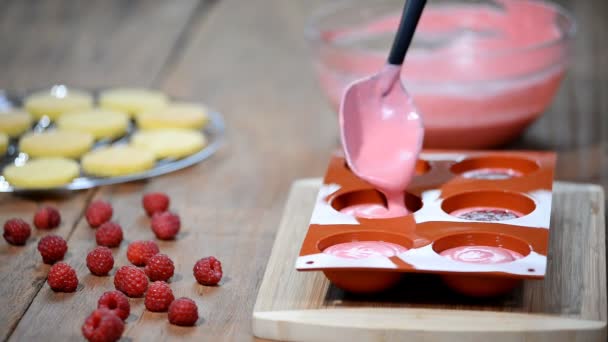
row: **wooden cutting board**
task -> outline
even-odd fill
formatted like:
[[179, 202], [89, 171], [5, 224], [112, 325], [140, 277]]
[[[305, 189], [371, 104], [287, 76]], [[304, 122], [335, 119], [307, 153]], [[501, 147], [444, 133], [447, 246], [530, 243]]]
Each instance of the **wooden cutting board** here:
[[555, 182], [547, 274], [544, 280], [525, 281], [522, 287], [505, 297], [494, 299], [473, 299], [453, 294], [436, 277], [427, 275], [409, 275], [394, 289], [383, 294], [363, 296], [346, 293], [332, 286], [321, 272], [299, 272], [295, 270], [295, 261], [308, 225], [321, 179], [303, 179], [293, 184], [253, 312], [253, 330], [256, 337], [279, 340], [300, 341], [444, 341], [552, 341], [606, 341], [607, 304], [604, 196], [601, 186]]

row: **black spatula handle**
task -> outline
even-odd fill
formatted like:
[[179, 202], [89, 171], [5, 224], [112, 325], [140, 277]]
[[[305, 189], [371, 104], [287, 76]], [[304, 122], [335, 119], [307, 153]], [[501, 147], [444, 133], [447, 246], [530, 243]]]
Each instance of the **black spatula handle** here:
[[388, 59], [388, 63], [394, 65], [401, 65], [403, 62], [407, 51], [409, 47], [426, 2], [426, 0], [407, 0], [404, 6], [400, 24], [395, 37]]

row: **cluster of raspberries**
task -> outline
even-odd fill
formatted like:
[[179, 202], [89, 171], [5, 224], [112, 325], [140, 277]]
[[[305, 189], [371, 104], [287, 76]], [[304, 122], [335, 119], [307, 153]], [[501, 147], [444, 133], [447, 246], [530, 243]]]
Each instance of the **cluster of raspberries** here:
[[[170, 257], [162, 253], [155, 241], [132, 241], [127, 247], [126, 257], [133, 265], [122, 266], [115, 272], [113, 282], [116, 290], [106, 292], [98, 299], [98, 306], [86, 319], [82, 327], [82, 333], [88, 341], [117, 341], [122, 335], [130, 310], [129, 297], [144, 297], [144, 303], [147, 310], [155, 312], [167, 312], [169, 323], [182, 326], [194, 326], [198, 319], [198, 307], [192, 299], [183, 297], [176, 300], [168, 283], [175, 270], [174, 264]], [[94, 276], [108, 276], [114, 267], [114, 256], [111, 248], [119, 247], [123, 240], [123, 229], [117, 222], [111, 221], [113, 214], [113, 207], [107, 201], [97, 200], [89, 204], [84, 215], [91, 228], [96, 228], [95, 237], [97, 246], [86, 255], [86, 266]], [[47, 277], [47, 282], [52, 290], [58, 292], [76, 292], [79, 283], [76, 271], [63, 260], [68, 248], [67, 242], [59, 235], [50, 234], [41, 238], [37, 247], [44, 263], [51, 265]], [[179, 216], [168, 210], [170, 201], [168, 196], [162, 193], [149, 193], [143, 196], [142, 203], [144, 210], [151, 219], [151, 229], [157, 238], [163, 240], [173, 240], [178, 233], [181, 225]], [[209, 286], [218, 285], [223, 275], [220, 261], [211, 256], [198, 260], [193, 267], [193, 274], [198, 283]], [[20, 219], [14, 218], [5, 222], [3, 236], [8, 243], [18, 246], [25, 245], [31, 234], [30, 224]], [[33, 222], [37, 229], [46, 230], [58, 227], [61, 222], [61, 215], [55, 207], [45, 206], [36, 211]]]

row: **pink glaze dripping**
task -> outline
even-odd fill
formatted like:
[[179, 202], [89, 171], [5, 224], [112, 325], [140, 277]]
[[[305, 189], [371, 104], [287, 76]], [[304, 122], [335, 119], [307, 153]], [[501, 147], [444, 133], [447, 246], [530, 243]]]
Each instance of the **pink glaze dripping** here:
[[[340, 110], [340, 122], [342, 142], [347, 161], [352, 171], [358, 176], [373, 185], [387, 197], [387, 212], [381, 213], [381, 217], [394, 217], [403, 216], [409, 213], [405, 205], [404, 191], [414, 175], [417, 158], [422, 146], [423, 134], [422, 120], [409, 96], [399, 81], [400, 66], [386, 65], [379, 74], [371, 78], [353, 84], [345, 93]], [[359, 210], [380, 213], [377, 209], [360, 207]]]
[[519, 253], [502, 247], [482, 246], [461, 246], [442, 251], [440, 255], [455, 261], [479, 264], [497, 264], [511, 262], [524, 257]]
[[397, 244], [381, 241], [356, 241], [352, 242], [349, 242], [337, 244], [329, 247], [322, 251], [323, 253], [332, 255], [343, 258], [352, 259], [364, 259], [378, 257], [391, 257], [407, 251], [408, 249]]

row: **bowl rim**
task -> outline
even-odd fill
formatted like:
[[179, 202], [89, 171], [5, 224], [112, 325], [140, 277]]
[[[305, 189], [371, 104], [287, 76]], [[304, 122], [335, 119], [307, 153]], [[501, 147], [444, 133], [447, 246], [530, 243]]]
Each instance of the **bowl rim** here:
[[[477, 50], [472, 52], [472, 56], [486, 58], [497, 58], [531, 51], [540, 50], [569, 43], [575, 37], [577, 30], [577, 25], [572, 13], [559, 4], [542, 0], [526, 0], [549, 8], [557, 13], [557, 18], [564, 18], [569, 25], [567, 30], [560, 30], [560, 35], [558, 38], [538, 43], [517, 48], [500, 49], [489, 51], [481, 51]], [[328, 17], [346, 9], [352, 7], [353, 1], [349, 0], [338, 1], [326, 6], [322, 6], [310, 15], [305, 25], [304, 32], [305, 38], [312, 44], [319, 44], [324, 47], [344, 52], [351, 51], [368, 56], [380, 56], [384, 57], [385, 53], [364, 48], [356, 47], [337, 46], [333, 42], [321, 39], [321, 31], [319, 28], [320, 21]], [[371, 6], [375, 6], [374, 2], [366, 2]], [[505, 1], [523, 1], [521, 0], [502, 0]], [[475, 6], [478, 4], [471, 4]]]

